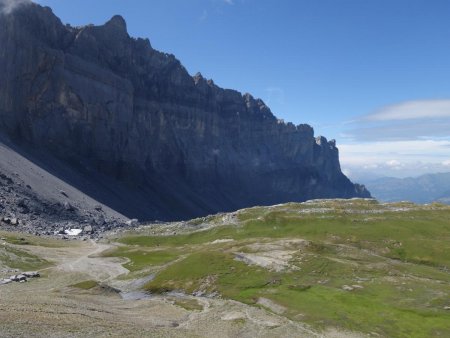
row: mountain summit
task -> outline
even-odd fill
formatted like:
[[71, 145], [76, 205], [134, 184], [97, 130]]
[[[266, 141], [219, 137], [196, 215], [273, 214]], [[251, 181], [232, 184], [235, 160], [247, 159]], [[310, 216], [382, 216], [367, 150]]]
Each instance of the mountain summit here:
[[[126, 22], [121, 16], [115, 16], [104, 25], [77, 27], [62, 24], [49, 8], [30, 3], [0, 14], [0, 130], [18, 143], [41, 149], [70, 164], [71, 168], [89, 173], [95, 171], [126, 185], [129, 197], [117, 208], [127, 216], [148, 219], [181, 219], [251, 206], [321, 198], [370, 197], [369, 192], [362, 186], [352, 183], [341, 171], [336, 143], [323, 137], [314, 138], [313, 128], [306, 124], [296, 125], [278, 120], [263, 101], [231, 89], [222, 89], [199, 74], [192, 77], [174, 56], [153, 49], [148, 39], [133, 38], [127, 33]], [[129, 212], [139, 199], [140, 210]]]

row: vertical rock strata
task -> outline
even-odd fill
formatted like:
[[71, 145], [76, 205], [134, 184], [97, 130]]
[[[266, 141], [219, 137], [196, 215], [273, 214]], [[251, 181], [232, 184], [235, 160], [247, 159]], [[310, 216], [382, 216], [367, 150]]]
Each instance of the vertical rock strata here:
[[129, 185], [130, 189], [145, 191], [149, 205], [148, 214], [138, 215], [145, 218], [183, 218], [255, 205], [307, 200], [312, 198], [365, 197], [371, 196], [364, 187], [352, 183], [342, 174], [335, 142], [322, 137], [315, 138], [313, 130], [309, 125], [295, 125], [278, 120], [262, 100], [228, 89], [223, 89], [198, 74], [192, 77], [174, 56], [153, 49], [148, 39], [132, 38], [127, 33], [126, 23], [122, 17], [116, 16], [102, 26], [73, 27], [62, 24], [49, 8], [32, 4], [21, 6], [10, 14], [0, 14], [0, 129], [16, 139], [48, 150], [55, 156], [73, 164], [88, 163], [101, 172]]

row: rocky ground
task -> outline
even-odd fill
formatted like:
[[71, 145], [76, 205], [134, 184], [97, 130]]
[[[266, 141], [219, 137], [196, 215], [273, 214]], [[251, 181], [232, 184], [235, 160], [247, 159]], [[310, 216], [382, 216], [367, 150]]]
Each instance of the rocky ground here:
[[29, 154], [23, 154], [10, 142], [0, 135], [0, 229], [33, 234], [39, 236], [56, 236], [67, 239], [71, 229], [82, 229], [78, 236], [70, 236], [70, 238], [98, 238], [102, 232], [125, 226], [129, 227], [135, 225], [137, 221], [132, 221], [84, 193], [65, 181], [81, 181], [80, 176], [74, 174], [68, 178], [71, 174], [64, 165], [53, 159], [45, 159], [47, 164], [53, 164], [53, 168], [46, 168]]
[[[215, 298], [196, 297], [179, 294], [162, 296], [129, 298], [121, 296], [119, 287], [133, 285], [133, 280], [119, 279], [129, 272], [122, 267], [123, 259], [102, 257], [98, 255], [103, 251], [111, 248], [111, 245], [97, 243], [93, 241], [78, 241], [64, 242], [46, 239], [39, 245], [26, 246], [27, 252], [52, 262], [53, 266], [39, 270], [43, 277], [30, 279], [27, 283], [11, 283], [0, 286], [0, 337], [39, 337], [43, 336], [54, 337], [132, 336], [137, 337], [210, 337], [213, 331], [215, 337], [317, 337], [325, 335], [331, 337], [346, 337], [353, 336], [348, 333], [336, 331], [328, 331], [324, 334], [319, 334], [301, 323], [292, 321], [269, 311], [234, 301]], [[75, 285], [86, 280], [96, 280], [95, 286], [84, 289]], [[2, 246], [15, 246], [3, 241]], [[7, 275], [6, 270], [1, 270], [0, 274]]]
[[[60, 236], [66, 240], [71, 233], [77, 233], [70, 229], [81, 229], [81, 238], [97, 238], [101, 232], [110, 230], [114, 228], [127, 226], [126, 221], [116, 218], [108, 217], [99, 203], [91, 209], [81, 209], [76, 202], [72, 202], [70, 197], [63, 189], [59, 192], [61, 196], [60, 201], [42, 200], [33, 190], [31, 186], [23, 183], [18, 176], [9, 176], [0, 172], [0, 227], [5, 230], [25, 232], [37, 235], [54, 236]], [[129, 221], [128, 225], [132, 225]]]
[[[442, 205], [418, 206], [410, 203], [380, 204], [373, 200], [324, 200], [246, 209], [228, 214], [219, 214], [184, 222], [148, 224], [130, 230], [120, 227], [102, 233], [103, 238], [64, 241], [60, 236], [38, 236], [0, 229], [0, 337], [91, 337], [117, 336], [148, 337], [340, 337], [412, 337], [447, 336], [450, 331], [448, 320], [449, 302], [448, 245], [450, 208]], [[15, 231], [21, 227], [8, 224]], [[420, 243], [434, 243], [430, 247]]]

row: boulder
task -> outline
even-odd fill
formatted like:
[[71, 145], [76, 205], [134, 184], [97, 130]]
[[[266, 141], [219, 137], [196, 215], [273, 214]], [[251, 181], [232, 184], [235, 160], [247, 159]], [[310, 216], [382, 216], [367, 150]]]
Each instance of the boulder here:
[[36, 278], [40, 277], [40, 273], [35, 271], [30, 271], [26, 272], [23, 272], [23, 275], [28, 278]]
[[342, 287], [343, 290], [348, 291], [353, 291], [354, 289], [352, 286], [344, 285]]
[[76, 208], [70, 203], [66, 201], [67, 202], [64, 202], [63, 206], [65, 210], [70, 211], [72, 212], [76, 210]]
[[125, 222], [127, 226], [137, 226], [138, 224], [138, 219], [131, 219]]
[[27, 279], [27, 277], [23, 274], [16, 274], [18, 275], [13, 275], [9, 277], [10, 280], [15, 282], [19, 282]]

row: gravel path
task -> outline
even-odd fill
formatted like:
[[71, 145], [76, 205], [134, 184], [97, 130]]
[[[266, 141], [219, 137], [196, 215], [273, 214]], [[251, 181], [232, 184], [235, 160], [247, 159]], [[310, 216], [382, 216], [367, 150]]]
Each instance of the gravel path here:
[[[199, 302], [202, 310], [187, 310], [174, 303], [174, 296], [158, 296], [136, 300], [123, 300], [116, 289], [107, 286], [113, 285], [117, 277], [129, 271], [122, 266], [124, 260], [117, 258], [102, 257], [101, 252], [111, 249], [112, 245], [88, 241], [68, 241], [64, 247], [21, 246], [32, 253], [53, 262], [53, 267], [41, 270], [42, 277], [31, 280], [26, 283], [12, 283], [0, 287], [0, 337], [124, 337], [211, 337], [212, 332], [217, 337], [342, 337], [350, 335], [337, 331], [331, 331], [323, 335], [316, 333], [303, 324], [291, 321], [284, 317], [259, 308], [246, 305], [235, 301], [178, 295], [180, 299]], [[83, 290], [71, 287], [72, 284], [93, 279], [102, 285], [89, 290]]]
[[83, 252], [82, 256], [74, 260], [70, 259], [58, 265], [57, 268], [63, 271], [70, 272], [75, 272], [88, 275], [94, 280], [101, 282], [107, 282], [123, 274], [127, 274], [130, 270], [125, 269], [122, 264], [126, 263], [126, 260], [115, 257], [102, 257], [98, 255], [112, 248], [113, 246], [109, 244], [101, 244], [91, 240], [89, 244], [93, 247], [87, 248], [85, 252]]

